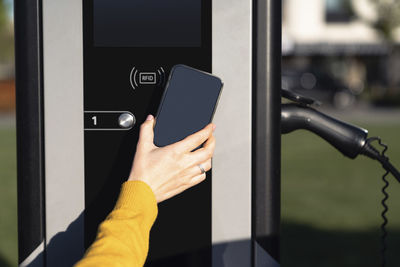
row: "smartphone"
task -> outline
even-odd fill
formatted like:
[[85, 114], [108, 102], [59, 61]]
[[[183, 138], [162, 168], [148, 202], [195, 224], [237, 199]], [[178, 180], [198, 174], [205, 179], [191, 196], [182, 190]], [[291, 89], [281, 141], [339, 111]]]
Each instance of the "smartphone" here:
[[172, 69], [156, 115], [156, 122], [154, 130], [154, 141], [155, 145], [162, 147], [179, 141], [203, 128], [212, 121], [223, 86], [221, 79], [211, 74], [183, 65], [175, 65]]

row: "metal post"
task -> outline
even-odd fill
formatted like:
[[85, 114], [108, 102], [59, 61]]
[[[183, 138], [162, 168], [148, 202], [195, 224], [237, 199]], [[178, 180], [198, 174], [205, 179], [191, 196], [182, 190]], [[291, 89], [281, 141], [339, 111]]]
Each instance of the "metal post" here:
[[253, 202], [252, 208], [253, 212], [253, 238], [254, 266], [265, 266], [266, 257], [273, 258], [275, 263], [269, 259], [272, 263], [267, 266], [279, 266], [280, 197], [280, 142], [281, 91], [281, 0], [254, 0], [254, 53], [254, 70], [253, 113]]
[[42, 59], [41, 18], [41, 13], [40, 1], [35, 0], [31, 1], [14, 1], [16, 68], [17, 142], [18, 188], [18, 216], [19, 264], [22, 265], [35, 259], [35, 266], [43, 266], [44, 236], [44, 194], [43, 190], [44, 176], [43, 131], [42, 75], [41, 63]]

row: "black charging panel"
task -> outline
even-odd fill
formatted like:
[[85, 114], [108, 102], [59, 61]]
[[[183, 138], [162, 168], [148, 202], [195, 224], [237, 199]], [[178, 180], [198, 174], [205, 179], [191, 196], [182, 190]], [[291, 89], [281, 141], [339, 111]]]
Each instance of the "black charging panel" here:
[[[136, 117], [136, 125], [131, 129], [85, 130], [85, 210], [84, 214], [85, 228], [85, 245], [86, 249], [93, 241], [99, 224], [113, 208], [122, 183], [128, 178], [137, 143], [140, 125], [148, 115], [156, 113], [170, 69], [177, 64], [185, 64], [211, 73], [211, 0], [201, 0], [201, 46], [197, 47], [96, 47], [94, 40], [94, 25], [93, 0], [83, 1], [84, 43], [84, 112], [128, 111]], [[206, 181], [176, 197], [159, 205], [159, 212], [157, 220], [151, 231], [149, 256], [146, 266], [211, 266], [211, 172], [209, 172]], [[90, 119], [85, 121], [85, 129], [90, 128]]]

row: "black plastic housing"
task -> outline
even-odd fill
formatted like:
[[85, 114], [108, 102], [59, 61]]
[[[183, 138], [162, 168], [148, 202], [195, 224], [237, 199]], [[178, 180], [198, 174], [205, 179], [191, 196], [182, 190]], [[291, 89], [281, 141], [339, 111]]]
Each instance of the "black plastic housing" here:
[[308, 106], [293, 103], [293, 104], [282, 104], [281, 123], [281, 132], [284, 134], [300, 129], [305, 129], [311, 131], [324, 139], [346, 156], [353, 159], [359, 155], [365, 144], [368, 135], [368, 131], [358, 127], [338, 120], [328, 116]]

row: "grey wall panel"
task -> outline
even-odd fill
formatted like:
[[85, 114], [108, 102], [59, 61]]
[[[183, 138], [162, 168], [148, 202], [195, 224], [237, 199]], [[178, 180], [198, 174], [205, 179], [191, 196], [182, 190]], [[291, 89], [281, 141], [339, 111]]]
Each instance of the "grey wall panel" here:
[[216, 151], [213, 159], [212, 198], [212, 239], [214, 244], [219, 243], [250, 239], [251, 235], [251, 132], [252, 110], [251, 106], [252, 98], [252, 0], [215, 0], [213, 4], [213, 73], [223, 79], [224, 87], [214, 121], [217, 126], [215, 134], [217, 141]]
[[84, 209], [84, 179], [83, 116], [83, 79], [82, 0], [43, 0], [43, 37], [44, 93], [45, 129], [45, 164], [46, 182], [45, 186], [46, 210], [46, 232], [47, 266], [70, 266], [72, 262], [81, 256], [83, 252], [83, 220], [81, 214]]

